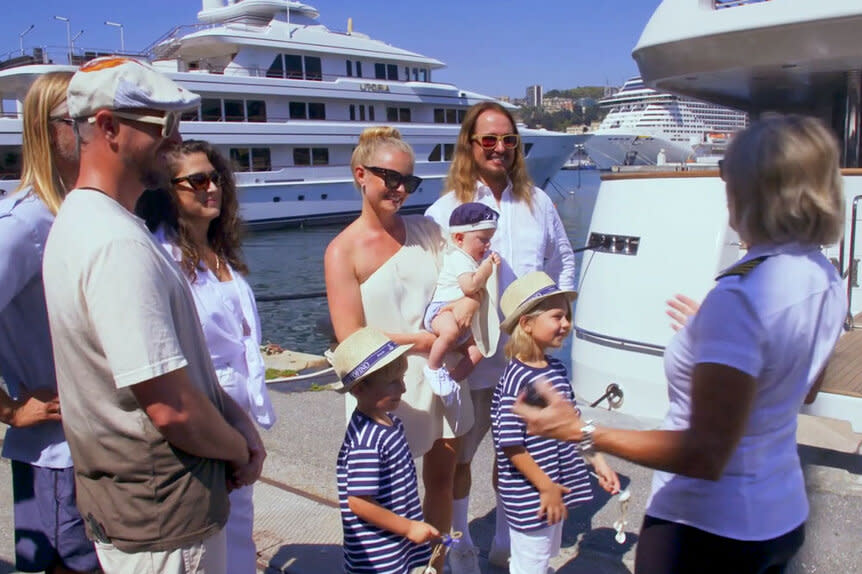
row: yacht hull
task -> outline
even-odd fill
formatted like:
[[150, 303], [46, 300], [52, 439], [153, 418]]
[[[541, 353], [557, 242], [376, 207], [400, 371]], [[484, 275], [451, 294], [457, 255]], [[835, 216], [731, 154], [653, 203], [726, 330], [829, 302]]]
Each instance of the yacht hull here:
[[656, 165], [659, 152], [664, 149], [666, 163], [684, 163], [692, 157], [693, 153], [692, 147], [678, 144], [662, 138], [649, 135], [621, 134], [595, 134], [584, 143], [585, 148], [591, 160], [602, 170], [608, 170], [621, 165]]
[[[713, 286], [715, 276], [742, 255], [737, 234], [729, 227], [724, 186], [715, 170], [700, 173], [608, 175], [603, 180], [595, 203], [589, 234], [638, 238], [637, 252], [633, 254], [621, 249], [602, 249], [585, 253], [581, 269], [578, 303], [573, 323], [572, 374], [576, 393], [588, 403], [600, 398], [612, 382], [618, 385], [624, 397], [612, 408], [626, 414], [653, 419], [663, 418], [669, 406], [662, 354], [674, 333], [666, 313], [666, 301], [680, 292], [700, 301]], [[848, 420], [862, 432], [862, 397], [857, 390], [842, 390], [840, 380], [837, 387], [822, 391], [819, 398], [802, 412]], [[852, 234], [852, 212], [848, 208], [844, 242], [846, 253], [850, 253], [851, 239], [855, 239], [854, 267], [862, 250], [862, 234]], [[850, 309], [853, 316], [862, 312], [862, 287], [857, 285], [855, 274], [848, 273]], [[844, 176], [844, 188], [849, 207], [854, 197], [862, 194], [862, 174]], [[826, 255], [847, 268], [836, 245], [825, 250]]]
[[[241, 215], [247, 226], [256, 229], [340, 223], [355, 218], [361, 210], [361, 196], [354, 186], [349, 165], [328, 165], [316, 167], [288, 167], [272, 171], [236, 173]], [[339, 144], [356, 142], [363, 126], [330, 122], [326, 125], [315, 125], [311, 122], [255, 125], [254, 132], [246, 125], [211, 122], [188, 122], [181, 125], [183, 139], [203, 139], [211, 142], [228, 156], [228, 147], [243, 146], [264, 146], [273, 142], [283, 145], [309, 141], [309, 128], [319, 132], [315, 137]], [[454, 144], [460, 127], [414, 124], [399, 126], [405, 140], [413, 146], [417, 155], [415, 173], [424, 179], [420, 188], [408, 197], [403, 207], [405, 211], [422, 211], [443, 193], [449, 162], [425, 161], [431, 142], [450, 141]], [[561, 168], [573, 148], [577, 136], [547, 132], [526, 132], [522, 142], [530, 147], [526, 159], [528, 170], [536, 185], [543, 187]], [[21, 120], [0, 117], [0, 156], [10, 153], [20, 154], [21, 138]], [[13, 191], [19, 183], [16, 179], [0, 179], [0, 195]]]

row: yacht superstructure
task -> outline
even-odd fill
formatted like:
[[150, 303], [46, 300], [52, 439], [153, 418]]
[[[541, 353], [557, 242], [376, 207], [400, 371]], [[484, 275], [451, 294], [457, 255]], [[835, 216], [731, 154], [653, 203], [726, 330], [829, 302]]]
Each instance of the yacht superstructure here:
[[[237, 175], [243, 219], [255, 227], [340, 220], [358, 212], [361, 202], [349, 169], [350, 156], [362, 130], [373, 125], [389, 124], [397, 127], [416, 152], [415, 173], [425, 180], [405, 204], [406, 209], [421, 209], [439, 197], [463, 116], [471, 105], [491, 98], [432, 80], [432, 73], [444, 66], [443, 62], [387, 44], [350, 29], [338, 33], [321, 24], [316, 8], [293, 0], [203, 0], [197, 26], [178, 26], [153, 43], [145, 55], [158, 69], [202, 97], [199, 108], [185, 115], [181, 127], [183, 137], [210, 140], [232, 160]], [[0, 63], [0, 100], [17, 102], [15, 109], [5, 109], [0, 122], [0, 177], [0, 189], [11, 189], [20, 171], [20, 108], [26, 89], [37, 75], [53, 70], [68, 69], [100, 54], [79, 49], [69, 55], [39, 50]], [[522, 140], [530, 174], [540, 186], [559, 170], [573, 149], [574, 137], [544, 131], [522, 130]]]
[[[633, 53], [647, 86], [745, 110], [754, 117], [769, 111], [802, 113], [819, 117], [832, 127], [843, 147], [844, 188], [847, 205], [845, 234], [840, 244], [824, 248], [845, 279], [849, 311], [847, 329], [826, 372], [826, 381], [816, 401], [805, 409], [810, 413], [850, 421], [857, 431], [862, 431], [862, 295], [858, 271], [862, 252], [862, 239], [857, 231], [859, 203], [862, 199], [862, 113], [862, 35], [862, 4], [855, 0], [663, 0], [649, 21]], [[737, 234], [728, 226], [725, 189], [716, 171], [667, 172], [607, 174], [603, 179], [590, 224], [589, 242], [597, 248], [584, 256], [573, 332], [573, 376], [578, 394], [593, 401], [614, 384], [611, 407], [629, 414], [656, 419], [663, 417], [669, 404], [662, 355], [674, 332], [665, 313], [666, 301], [680, 292], [700, 301], [713, 286], [715, 277], [744, 253]]]
[[691, 98], [649, 88], [639, 76], [626, 81], [619, 91], [600, 100], [600, 105], [608, 110], [608, 114], [594, 133], [585, 143], [590, 158], [602, 169], [609, 169], [617, 165], [654, 165], [658, 163], [683, 163], [698, 155], [712, 155], [722, 152], [732, 134], [747, 125], [747, 115], [743, 112]]

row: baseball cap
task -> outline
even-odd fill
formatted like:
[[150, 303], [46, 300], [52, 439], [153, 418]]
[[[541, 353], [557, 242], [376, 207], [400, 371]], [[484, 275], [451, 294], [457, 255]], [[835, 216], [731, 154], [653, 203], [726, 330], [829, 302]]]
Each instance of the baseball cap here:
[[469, 202], [460, 205], [453, 210], [450, 216], [449, 223], [449, 233], [473, 231], [488, 229], [496, 229], [499, 215], [496, 211], [481, 203], [475, 202]]
[[111, 56], [93, 59], [80, 67], [70, 82], [67, 94], [67, 102], [70, 118], [83, 118], [92, 116], [101, 109], [119, 110], [126, 109], [138, 109], [161, 110], [167, 112], [177, 112], [196, 106], [200, 100], [200, 96], [186, 89], [145, 63], [131, 58]]

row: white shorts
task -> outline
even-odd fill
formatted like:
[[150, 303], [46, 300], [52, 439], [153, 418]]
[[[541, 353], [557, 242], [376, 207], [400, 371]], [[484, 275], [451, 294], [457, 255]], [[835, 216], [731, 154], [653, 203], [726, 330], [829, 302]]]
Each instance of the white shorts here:
[[509, 574], [526, 574], [547, 573], [550, 559], [558, 555], [560, 550], [562, 530], [564, 522], [562, 520], [551, 526], [528, 532], [519, 532], [509, 527], [510, 541], [510, 551]]
[[[427, 306], [423, 321], [423, 328], [428, 331], [434, 333], [432, 326], [432, 321], [439, 313], [441, 308], [453, 302], [449, 301], [433, 301]], [[458, 347], [464, 344], [472, 337], [472, 331], [468, 328], [462, 331], [457, 341], [455, 346]]]
[[171, 551], [138, 552], [132, 553], [123, 552], [111, 544], [95, 542], [97, 554], [104, 572], [112, 574], [227, 574], [226, 563], [226, 536], [223, 528], [216, 534], [200, 542], [190, 544]]
[[490, 429], [491, 425], [491, 415], [490, 410], [494, 392], [494, 387], [470, 390], [473, 410], [473, 425], [468, 432], [461, 437], [458, 452], [458, 464], [466, 464], [471, 462], [481, 442]]

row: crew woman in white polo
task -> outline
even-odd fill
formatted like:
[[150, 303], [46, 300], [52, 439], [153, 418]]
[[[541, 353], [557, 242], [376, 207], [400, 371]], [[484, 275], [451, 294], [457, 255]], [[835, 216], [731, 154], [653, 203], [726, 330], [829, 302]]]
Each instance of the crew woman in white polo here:
[[515, 410], [527, 421], [528, 432], [581, 442], [582, 449], [602, 451], [657, 470], [638, 544], [635, 574], [714, 573], [781, 574], [804, 540], [804, 526], [809, 509], [796, 443], [797, 414], [804, 401], [813, 401], [842, 328], [846, 307], [842, 279], [819, 247], [835, 243], [843, 234], [844, 206], [837, 141], [820, 121], [802, 116], [772, 116], [756, 122], [735, 137], [724, 158], [721, 173], [726, 186], [730, 223], [749, 247], [745, 257], [720, 275], [716, 286], [665, 350], [665, 369], [669, 384], [670, 408], [661, 430], [643, 431], [620, 430], [586, 423], [561, 398], [546, 393], [550, 406], [540, 410], [519, 402]]

